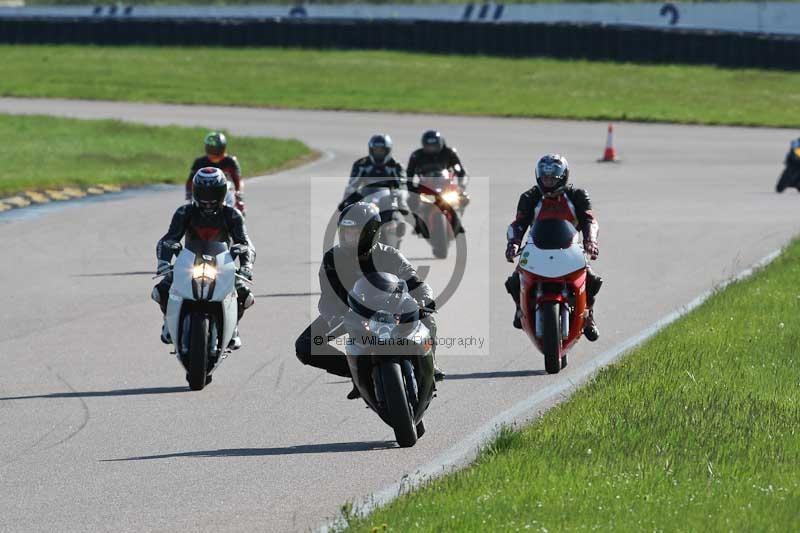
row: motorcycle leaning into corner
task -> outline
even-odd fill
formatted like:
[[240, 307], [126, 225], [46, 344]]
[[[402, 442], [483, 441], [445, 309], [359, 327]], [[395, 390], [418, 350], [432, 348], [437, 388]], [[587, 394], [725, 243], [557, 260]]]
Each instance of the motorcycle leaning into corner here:
[[423, 418], [436, 390], [434, 378], [434, 341], [429, 330], [421, 320], [421, 313], [433, 311], [419, 308], [403, 280], [394, 275], [385, 273], [369, 273], [356, 282], [348, 298], [349, 310], [333, 331], [343, 326], [348, 335], [345, 350], [353, 381], [367, 405], [387, 424], [392, 427], [398, 444], [402, 447], [412, 447], [425, 432]]
[[235, 259], [246, 247], [239, 245], [230, 246], [223, 242], [200, 240], [190, 240], [184, 249], [180, 243], [170, 243], [170, 247], [177, 257], [170, 271], [173, 277], [166, 310], [166, 322], [174, 348], [174, 352], [186, 371], [186, 377], [191, 390], [202, 390], [211, 380], [211, 375], [230, 352], [229, 345], [238, 322], [236, 279], [248, 280], [238, 274]]
[[469, 201], [469, 196], [462, 192], [452, 171], [445, 169], [428, 172], [419, 177], [418, 192], [419, 201], [416, 215], [419, 222], [420, 234], [430, 242], [434, 258], [445, 259], [448, 254], [450, 243], [455, 240], [456, 236], [464, 231], [461, 221], [465, 208]]
[[573, 225], [566, 221], [557, 219], [546, 219], [535, 222], [530, 231], [527, 243], [520, 251], [517, 269], [520, 276], [520, 306], [522, 314], [522, 328], [544, 356], [546, 373], [557, 373], [567, 365], [567, 352], [583, 334], [584, 322], [588, 312], [586, 286], [588, 262], [577, 231]]
[[776, 192], [781, 193], [788, 187], [796, 187], [800, 192], [800, 139], [796, 139], [790, 144], [790, 149], [785, 158], [785, 167], [776, 185]]

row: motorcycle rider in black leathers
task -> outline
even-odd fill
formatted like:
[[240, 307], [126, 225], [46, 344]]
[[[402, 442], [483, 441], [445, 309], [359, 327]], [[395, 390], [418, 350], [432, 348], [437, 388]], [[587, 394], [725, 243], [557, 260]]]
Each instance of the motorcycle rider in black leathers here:
[[391, 154], [393, 143], [391, 137], [385, 134], [375, 134], [368, 141], [368, 155], [357, 160], [353, 163], [349, 181], [345, 189], [343, 200], [339, 207], [340, 212], [347, 206], [361, 200], [362, 196], [358, 192], [361, 187], [377, 183], [384, 185], [392, 189], [401, 211], [407, 212], [406, 195], [407, 197], [406, 175], [402, 165], [395, 160]]
[[[323, 369], [332, 374], [344, 377], [352, 377], [345, 354], [330, 344], [347, 332], [340, 326], [341, 319], [349, 309], [348, 296], [354, 285], [365, 273], [378, 272], [391, 273], [405, 281], [410, 293], [418, 302], [422, 322], [430, 329], [432, 338], [436, 339], [436, 323], [431, 313], [435, 306], [431, 288], [417, 276], [416, 270], [398, 250], [377, 242], [381, 222], [378, 210], [373, 204], [358, 202], [348, 207], [340, 216], [338, 224], [339, 243], [325, 252], [319, 272], [321, 294], [318, 304], [319, 315], [298, 337], [295, 344], [296, 355], [303, 364]], [[355, 385], [347, 397], [351, 400], [360, 396]], [[444, 374], [436, 367], [436, 381], [444, 379]]]
[[[585, 190], [568, 186], [569, 170], [567, 159], [557, 154], [548, 154], [539, 159], [536, 166], [536, 185], [522, 194], [519, 200], [515, 219], [509, 226], [507, 232], [507, 246], [505, 255], [508, 262], [513, 262], [520, 249], [524, 235], [533, 222], [540, 218], [555, 218], [570, 221], [582, 233], [585, 253], [593, 260], [597, 258], [599, 251], [597, 239], [599, 227], [593, 213], [590, 200]], [[588, 314], [583, 333], [589, 341], [596, 341], [599, 336], [599, 331], [595, 323], [593, 308], [596, 296], [602, 284], [602, 278], [595, 274], [587, 263], [587, 278], [586, 285]], [[506, 289], [511, 294], [516, 306], [513, 324], [515, 328], [521, 329], [520, 292], [520, 274], [516, 271], [506, 281]]]
[[421, 141], [422, 147], [414, 151], [410, 156], [406, 171], [409, 178], [425, 175], [427, 172], [445, 169], [452, 169], [458, 179], [458, 185], [464, 192], [468, 182], [468, 176], [455, 148], [447, 146], [445, 140], [440, 132], [433, 130], [429, 130], [423, 133]]
[[[224, 205], [224, 201], [227, 190], [227, 179], [223, 171], [217, 168], [205, 167], [197, 171], [193, 178], [192, 202], [179, 207], [174, 214], [167, 233], [158, 241], [156, 248], [158, 261], [157, 274], [164, 275], [163, 279], [153, 288], [152, 298], [160, 305], [162, 313], [166, 314], [169, 291], [173, 279], [170, 262], [174, 254], [180, 247], [179, 243], [184, 236], [189, 240], [199, 239], [203, 240], [225, 242], [231, 245], [231, 250], [239, 260], [238, 274], [248, 280], [252, 280], [252, 268], [255, 258], [255, 249], [248, 235], [242, 215], [237, 209]], [[240, 320], [245, 310], [255, 302], [247, 283], [237, 278], [236, 285], [238, 305], [238, 317]], [[237, 326], [229, 347], [235, 350], [242, 346]], [[165, 320], [161, 335], [161, 341], [168, 345], [171, 341]]]
[[[412, 188], [416, 191], [419, 185], [419, 176], [425, 176], [431, 173], [443, 170], [452, 170], [457, 178], [460, 192], [467, 200], [465, 193], [469, 178], [455, 148], [447, 146], [444, 138], [440, 132], [435, 130], [428, 130], [423, 133], [421, 140], [422, 147], [416, 150], [411, 154], [406, 171], [409, 180], [413, 181]], [[419, 201], [417, 195], [412, 195], [409, 199], [409, 206], [415, 214], [419, 210]], [[415, 233], [424, 234], [421, 222], [415, 215]]]
[[235, 207], [244, 213], [245, 209], [243, 190], [243, 182], [241, 178], [241, 168], [237, 158], [227, 153], [227, 138], [222, 132], [209, 132], [204, 139], [205, 155], [195, 159], [191, 167], [186, 183], [186, 200], [190, 201], [192, 197], [192, 186], [193, 178], [197, 171], [205, 167], [215, 167], [221, 169], [225, 174], [228, 180], [232, 182], [235, 192], [236, 203]]

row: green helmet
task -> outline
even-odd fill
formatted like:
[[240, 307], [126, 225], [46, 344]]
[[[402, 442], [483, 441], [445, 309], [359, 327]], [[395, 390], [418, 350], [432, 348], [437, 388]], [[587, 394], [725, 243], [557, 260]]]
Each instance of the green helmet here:
[[206, 135], [204, 142], [206, 155], [210, 155], [221, 156], [225, 154], [227, 145], [227, 140], [225, 135], [220, 132], [211, 132]]

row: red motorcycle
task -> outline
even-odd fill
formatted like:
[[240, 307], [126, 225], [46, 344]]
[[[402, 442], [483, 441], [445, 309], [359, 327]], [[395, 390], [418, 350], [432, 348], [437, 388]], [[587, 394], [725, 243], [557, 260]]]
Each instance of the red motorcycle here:
[[420, 206], [417, 215], [421, 220], [422, 234], [431, 243], [433, 254], [436, 258], [443, 259], [447, 257], [450, 244], [458, 233], [462, 232], [461, 219], [464, 209], [469, 201], [469, 197], [460, 190], [455, 175], [450, 171], [446, 169], [427, 173], [419, 178], [419, 190]]
[[577, 230], [568, 221], [557, 219], [546, 219], [535, 222], [530, 231], [527, 244], [521, 251], [517, 270], [520, 275], [521, 288], [520, 297], [523, 329], [545, 357], [545, 370], [551, 374], [557, 373], [567, 365], [567, 352], [583, 334], [584, 324], [588, 312], [586, 291], [587, 261]]

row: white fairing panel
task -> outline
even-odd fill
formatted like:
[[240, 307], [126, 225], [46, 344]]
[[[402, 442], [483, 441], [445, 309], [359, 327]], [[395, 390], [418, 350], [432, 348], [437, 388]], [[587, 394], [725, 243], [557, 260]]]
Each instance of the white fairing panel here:
[[576, 241], [567, 249], [544, 250], [537, 248], [530, 240], [523, 249], [519, 263], [521, 268], [541, 277], [552, 278], [560, 278], [584, 268], [587, 264], [583, 249]]
[[[216, 255], [216, 266], [217, 272], [213, 297], [208, 301], [221, 302], [223, 314], [223, 346], [227, 346], [232, 336], [238, 320], [238, 311], [235, 285], [236, 263], [228, 251]], [[179, 323], [183, 301], [195, 299], [192, 287], [192, 273], [195, 261], [195, 254], [183, 248], [173, 266], [173, 280], [170, 290], [167, 308], [167, 323], [173, 343], [178, 341]], [[200, 298], [207, 298], [210, 283], [200, 283]]]

